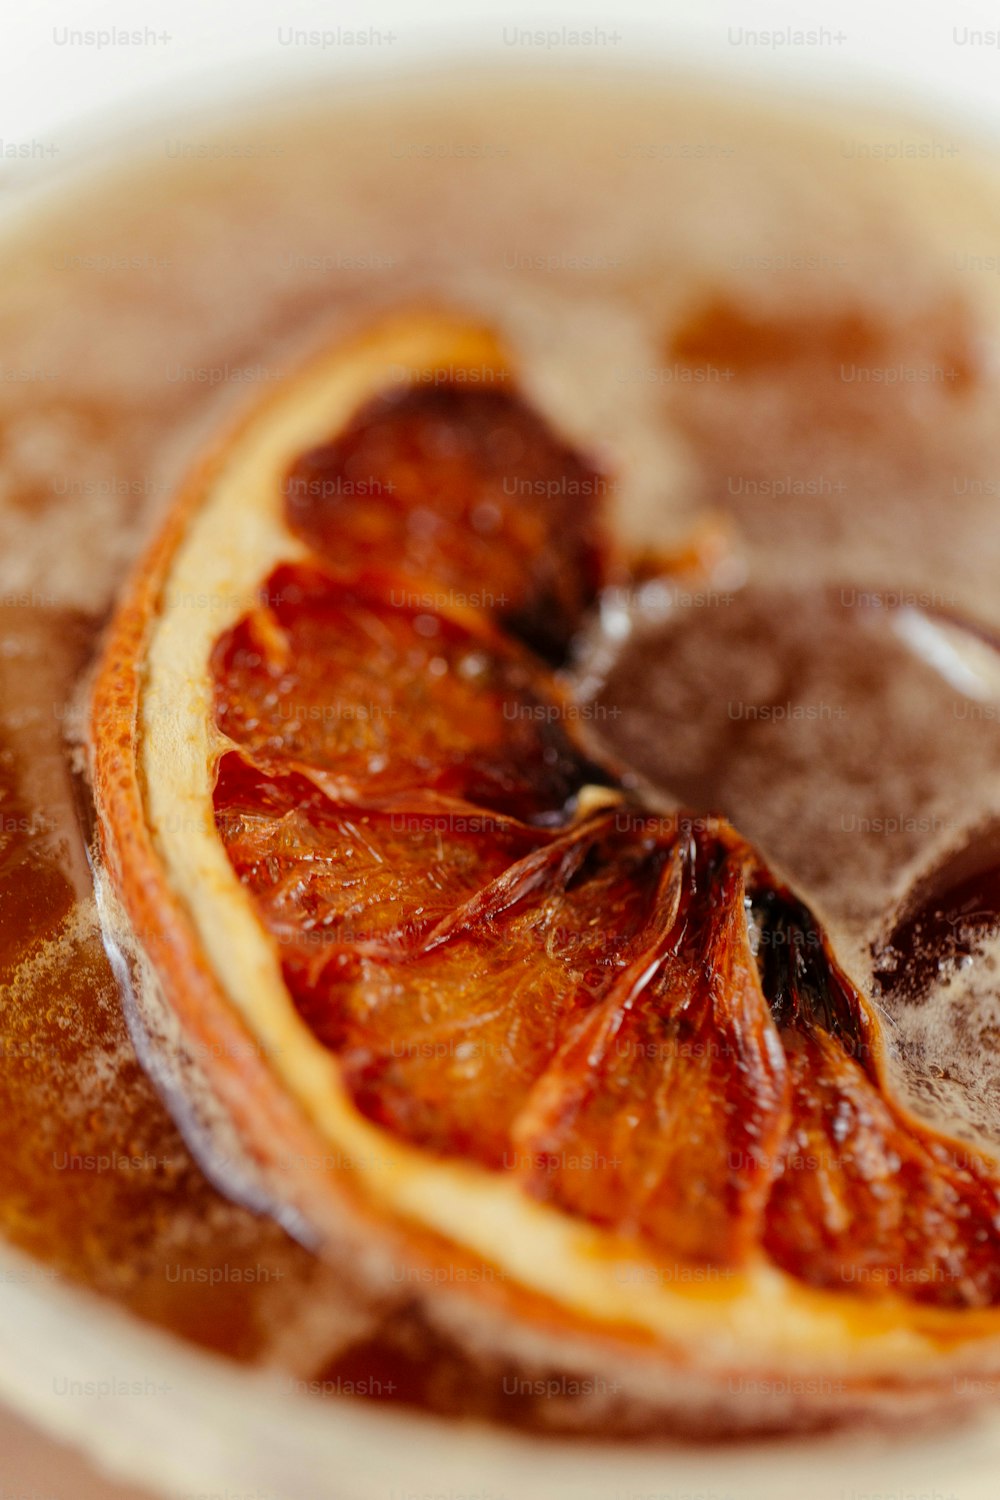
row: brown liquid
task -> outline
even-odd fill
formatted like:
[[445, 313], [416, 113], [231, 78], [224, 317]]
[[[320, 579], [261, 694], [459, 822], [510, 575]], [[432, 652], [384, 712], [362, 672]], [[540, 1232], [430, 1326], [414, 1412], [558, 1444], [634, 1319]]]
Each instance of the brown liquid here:
[[[655, 543], [674, 537], [704, 499], [733, 511], [763, 575], [777, 566], [767, 538], [794, 539], [796, 574], [940, 590], [984, 619], [995, 617], [996, 549], [989, 484], [1000, 472], [995, 378], [979, 353], [979, 334], [996, 329], [983, 286], [953, 269], [953, 253], [989, 250], [995, 226], [974, 213], [956, 167], [866, 167], [843, 156], [841, 132], [777, 123], [707, 96], [642, 84], [565, 79], [528, 85], [466, 83], [365, 97], [184, 130], [185, 142], [229, 148], [220, 161], [177, 158], [154, 131], [133, 148], [135, 166], [46, 214], [4, 250], [0, 313], [5, 367], [22, 373], [0, 383], [0, 588], [4, 594], [0, 927], [2, 966], [0, 1222], [4, 1235], [54, 1269], [213, 1349], [312, 1375], [361, 1333], [333, 1277], [271, 1223], [233, 1205], [205, 1180], [136, 1060], [94, 912], [66, 716], [125, 567], [155, 523], [184, 467], [221, 421], [289, 369], [299, 353], [383, 307], [430, 297], [498, 318], [533, 363], [541, 394], [588, 449], [628, 453], [616, 498], [630, 530]], [[882, 387], [857, 385], [814, 456], [815, 415], [830, 406], [831, 372], [804, 355], [819, 320], [831, 360], [843, 354], [836, 329], [867, 329], [858, 359], [947, 365], [962, 372], [885, 401]], [[786, 309], [760, 356], [723, 383], [708, 368], [733, 352], [710, 313], [723, 299], [763, 325]], [[497, 1372], [488, 1399], [462, 1381], [398, 1380], [402, 1392], [446, 1409], [503, 1409]], [[728, 503], [731, 475], [770, 480], [790, 473], [819, 492], [759, 506]], [[416, 1317], [377, 1336], [371, 1369], [383, 1371], [387, 1349], [421, 1346]], [[802, 265], [780, 275], [759, 261], [778, 250]], [[700, 140], [720, 149], [693, 161], [672, 148]], [[370, 1368], [355, 1348], [350, 1370]]]

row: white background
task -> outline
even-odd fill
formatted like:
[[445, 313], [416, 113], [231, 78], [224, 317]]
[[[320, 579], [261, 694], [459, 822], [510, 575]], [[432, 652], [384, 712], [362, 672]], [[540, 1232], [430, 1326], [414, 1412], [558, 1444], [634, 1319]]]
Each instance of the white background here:
[[[528, 54], [547, 60], [620, 61], [657, 52], [667, 63], [688, 61], [741, 76], [769, 74], [800, 90], [860, 91], [874, 103], [895, 96], [954, 114], [976, 116], [1000, 131], [1000, 46], [963, 44], [964, 29], [1000, 32], [1000, 5], [922, 0], [850, 0], [824, 5], [792, 0], [609, 0], [603, 4], [474, 0], [180, 0], [0, 0], [0, 139], [6, 145], [40, 140], [69, 155], [85, 124], [96, 125], [122, 108], [169, 106], [259, 76], [271, 82], [300, 73], [336, 75], [338, 69], [404, 65], [428, 57], [469, 50], [520, 66]], [[618, 39], [597, 44], [520, 48], [508, 40], [512, 28], [601, 28]], [[336, 28], [371, 28], [394, 39], [370, 45], [288, 45], [283, 30], [330, 31]], [[61, 43], [62, 31], [148, 30], [158, 39], [139, 46]], [[771, 46], [734, 42], [741, 30], [777, 30], [789, 27], [822, 32], [819, 42]]]

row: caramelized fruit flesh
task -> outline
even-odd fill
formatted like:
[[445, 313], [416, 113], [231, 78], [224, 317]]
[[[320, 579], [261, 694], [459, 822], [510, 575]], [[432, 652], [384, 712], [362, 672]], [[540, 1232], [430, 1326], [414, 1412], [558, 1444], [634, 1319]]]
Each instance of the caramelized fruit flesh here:
[[[287, 478], [285, 491], [287, 524], [326, 561], [347, 573], [378, 565], [386, 558], [433, 597], [459, 593], [474, 607], [503, 618], [509, 628], [546, 654], [559, 655], [595, 594], [600, 575], [598, 513], [592, 502], [606, 482], [586, 461], [560, 441], [535, 413], [508, 390], [464, 387], [448, 384], [404, 386], [370, 402], [335, 439], [302, 455]], [[510, 379], [504, 370], [487, 372], [498, 379]]]
[[235, 868], [269, 912], [268, 928], [304, 961], [306, 953], [335, 944], [371, 945], [380, 954], [406, 948], [512, 862], [545, 843], [542, 831], [488, 812], [459, 808], [428, 798], [390, 807], [336, 803], [299, 772], [263, 772], [235, 752], [221, 761], [215, 795], [219, 830]]
[[560, 818], [565, 803], [587, 782], [608, 779], [563, 732], [564, 708], [532, 657], [475, 617], [413, 603], [398, 576], [340, 584], [317, 568], [296, 565], [279, 567], [268, 581], [264, 601], [218, 642], [213, 656], [218, 727], [262, 767], [301, 772], [330, 794], [355, 801], [359, 795], [385, 797], [418, 789], [528, 820]]
[[[482, 619], [447, 603], [447, 589], [470, 565], [465, 502], [498, 476], [489, 434], [496, 404], [464, 392], [461, 399], [375, 402], [356, 417], [348, 439], [292, 473], [333, 472], [345, 452], [408, 457], [399, 506], [447, 491], [434, 547], [416, 547], [407, 527], [400, 548], [405, 571], [347, 577], [343, 566], [285, 565], [268, 580], [262, 602], [215, 645], [216, 722], [238, 749], [222, 756], [215, 796], [218, 830], [278, 949], [297, 1010], [338, 1061], [359, 1111], [416, 1146], [509, 1175], [531, 1195], [689, 1262], [739, 1267], [760, 1249], [789, 1274], [811, 1284], [867, 1296], [888, 1291], [943, 1306], [983, 1306], [999, 1301], [996, 1186], [985, 1163], [914, 1125], [887, 1097], [876, 1060], [875, 1031], [862, 997], [839, 968], [815, 919], [725, 822], [655, 817], [579, 745], [569, 705], [541, 665]], [[560, 497], [512, 511], [490, 546], [490, 567], [521, 576], [520, 619], [548, 607], [551, 580], [523, 564], [532, 546], [549, 546], [562, 518]], [[356, 538], [391, 534], [383, 499], [361, 495], [344, 511], [349, 561], [371, 561]], [[426, 566], [425, 603], [414, 608], [399, 580]], [[578, 795], [589, 784], [601, 786], [597, 807]], [[470, 430], [447, 436], [441, 416]], [[329, 534], [304, 531], [328, 553]]]
[[981, 1157], [914, 1129], [885, 1094], [874, 1059], [874, 1028], [859, 994], [837, 967], [821, 929], [806, 907], [761, 871], [752, 901], [760, 932], [761, 973], [786, 1056], [791, 1123], [776, 1168], [763, 1242], [775, 1263], [806, 1282], [861, 1292], [900, 1291], [916, 1300], [945, 1306], [990, 1305], [1000, 1298], [1000, 1211], [995, 1182]]
[[491, 1167], [517, 1167], [514, 1124], [530, 1090], [555, 1056], [567, 1026], [594, 1006], [639, 954], [650, 910], [654, 908], [665, 852], [656, 842], [637, 845], [615, 833], [613, 813], [586, 822], [509, 868], [441, 922], [411, 951], [389, 955], [337, 953], [312, 989], [302, 987], [295, 972], [288, 977], [300, 1011], [319, 1037], [342, 1057], [345, 1077], [362, 1112], [420, 1145], [444, 1153], [472, 1157]]

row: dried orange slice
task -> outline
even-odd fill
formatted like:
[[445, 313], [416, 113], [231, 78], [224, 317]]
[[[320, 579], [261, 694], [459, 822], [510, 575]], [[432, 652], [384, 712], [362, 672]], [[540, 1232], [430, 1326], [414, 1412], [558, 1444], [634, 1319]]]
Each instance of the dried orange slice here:
[[192, 478], [122, 605], [106, 646], [93, 704], [93, 769], [105, 859], [146, 972], [207, 1058], [213, 1086], [280, 1205], [328, 1256], [356, 1256], [362, 1283], [383, 1293], [397, 1265], [458, 1342], [535, 1367], [608, 1376], [620, 1405], [700, 1428], [776, 1426], [939, 1403], [962, 1373], [1000, 1367], [1000, 1242], [996, 1165], [908, 1117], [884, 1087], [880, 1027], [808, 911], [727, 823], [662, 813], [586, 740], [571, 697], [552, 672], [607, 573], [598, 473], [518, 394], [512, 363], [491, 334], [444, 315], [395, 318], [307, 367], [243, 424]]

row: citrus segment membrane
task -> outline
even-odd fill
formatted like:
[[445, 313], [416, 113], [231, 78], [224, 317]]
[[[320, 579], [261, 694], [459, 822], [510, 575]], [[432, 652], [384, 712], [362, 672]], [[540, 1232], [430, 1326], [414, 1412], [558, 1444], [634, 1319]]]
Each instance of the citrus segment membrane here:
[[755, 1246], [770, 1186], [774, 1153], [787, 1129], [788, 1111], [784, 1061], [749, 947], [740, 866], [720, 848], [690, 840], [673, 844], [668, 891], [647, 947], [618, 978], [601, 1003], [571, 1035], [514, 1127], [533, 1192], [594, 1220], [641, 1233], [682, 1257], [718, 1264], [733, 1264]]

